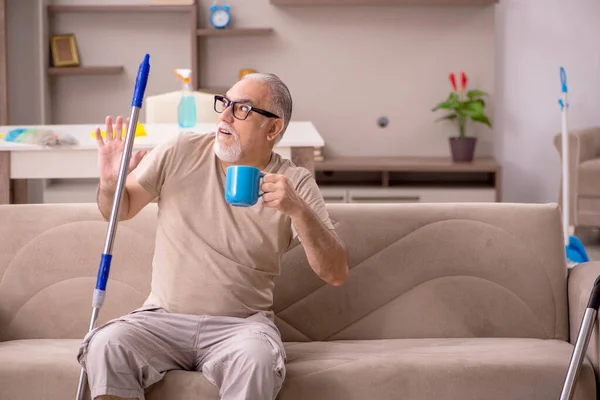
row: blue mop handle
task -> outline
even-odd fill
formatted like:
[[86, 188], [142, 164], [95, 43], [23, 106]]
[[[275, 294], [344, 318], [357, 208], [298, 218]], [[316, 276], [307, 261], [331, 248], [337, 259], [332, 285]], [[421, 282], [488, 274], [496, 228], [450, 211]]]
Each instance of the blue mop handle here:
[[105, 248], [101, 257], [93, 299], [93, 307], [99, 308], [103, 305], [106, 288], [109, 276], [112, 257], [112, 244], [114, 239], [118, 218], [120, 205], [131, 155], [135, 131], [147, 84], [150, 70], [149, 56], [147, 53], [139, 67], [131, 104], [132, 108], [126, 139], [125, 149], [122, 156], [121, 165], [113, 207], [111, 215]]
[[102, 291], [106, 290], [107, 283], [110, 271], [110, 267], [112, 259], [112, 254], [103, 253], [101, 256], [100, 264], [99, 266], [96, 284], [96, 289]]
[[560, 68], [560, 72], [561, 88], [562, 96], [558, 101], [561, 108], [561, 110], [564, 110], [566, 106], [567, 107], [568, 107], [567, 100], [567, 95], [568, 89], [567, 84], [567, 80], [565, 68], [561, 66]]
[[[92, 314], [90, 320], [89, 331], [93, 331], [100, 309], [104, 303], [105, 292], [109, 275], [112, 256], [112, 244], [115, 236], [121, 200], [129, 165], [138, 118], [148, 79], [150, 69], [149, 60], [149, 56], [147, 53], [139, 68], [133, 95], [130, 122], [126, 136], [125, 147], [122, 157], [115, 196], [113, 203], [105, 247], [101, 257], [95, 289], [93, 294], [92, 307]], [[83, 400], [86, 391], [87, 381], [87, 375], [85, 369], [81, 368], [76, 398], [76, 400]]]
[[131, 106], [136, 108], [141, 109], [142, 105], [142, 101], [144, 96], [148, 80], [149, 72], [150, 71], [149, 56], [150, 55], [146, 54], [143, 61], [139, 66], [138, 73], [134, 90], [134, 94], [132, 100]]
[[569, 242], [569, 179], [568, 170], [569, 160], [568, 139], [567, 116], [568, 103], [567, 96], [568, 89], [567, 84], [567, 80], [565, 68], [561, 66], [560, 69], [560, 73], [561, 89], [562, 95], [559, 101], [561, 109], [561, 156], [562, 163], [561, 167], [562, 191], [562, 214], [563, 236], [565, 246], [568, 246]]

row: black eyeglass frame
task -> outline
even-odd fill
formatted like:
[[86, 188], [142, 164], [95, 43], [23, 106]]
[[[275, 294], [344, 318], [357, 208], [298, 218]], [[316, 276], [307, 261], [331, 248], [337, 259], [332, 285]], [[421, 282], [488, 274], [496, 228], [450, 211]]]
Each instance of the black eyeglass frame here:
[[[214, 95], [214, 111], [218, 113], [223, 113], [230, 105], [232, 108], [232, 113], [235, 118], [239, 120], [243, 120], [247, 119], [248, 115], [253, 111], [266, 117], [280, 119], [280, 117], [275, 114], [265, 110], [258, 108], [252, 106], [246, 103], [229, 100], [226, 96], [220, 95]], [[249, 108], [249, 109], [244, 118], [239, 118], [233, 111], [236, 104], [241, 104]], [[217, 111], [217, 101], [225, 103], [225, 108], [221, 111]]]

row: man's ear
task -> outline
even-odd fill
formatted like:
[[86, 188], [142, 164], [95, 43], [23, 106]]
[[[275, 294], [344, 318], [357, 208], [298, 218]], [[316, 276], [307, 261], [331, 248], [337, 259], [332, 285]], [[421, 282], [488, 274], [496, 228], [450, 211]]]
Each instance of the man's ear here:
[[274, 119], [270, 125], [269, 130], [268, 128], [267, 136], [268, 140], [276, 140], [279, 136], [282, 131], [283, 131], [284, 123], [282, 119]]

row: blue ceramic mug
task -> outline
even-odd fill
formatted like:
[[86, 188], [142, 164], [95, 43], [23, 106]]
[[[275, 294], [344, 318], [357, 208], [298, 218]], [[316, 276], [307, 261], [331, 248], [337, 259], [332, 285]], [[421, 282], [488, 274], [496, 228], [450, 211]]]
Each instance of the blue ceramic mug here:
[[226, 172], [225, 198], [228, 203], [234, 206], [249, 207], [257, 203], [258, 198], [262, 196], [260, 192], [260, 179], [265, 175], [257, 167], [237, 165], [227, 167]]

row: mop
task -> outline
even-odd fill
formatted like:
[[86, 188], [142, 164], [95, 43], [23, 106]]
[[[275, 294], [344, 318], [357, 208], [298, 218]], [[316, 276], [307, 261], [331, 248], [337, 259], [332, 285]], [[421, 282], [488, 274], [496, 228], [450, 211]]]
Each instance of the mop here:
[[[118, 221], [118, 217], [126, 178], [130, 161], [137, 123], [148, 79], [150, 67], [148, 54], [146, 54], [138, 70], [131, 106], [130, 122], [127, 129], [125, 147], [121, 160], [116, 190], [109, 221], [108, 228], [104, 250], [101, 257], [97, 278], [92, 300], [92, 313], [88, 332], [93, 330], [100, 310], [104, 302], [106, 287], [109, 276], [112, 257], [112, 249]], [[77, 395], [76, 400], [83, 400], [87, 382], [87, 376], [85, 370], [82, 368], [79, 380]]]
[[[560, 400], [569, 400], [573, 399], [578, 378], [581, 368], [594, 327], [600, 303], [600, 276], [595, 280], [581, 324], [578, 335], [571, 357], [568, 369], [560, 396]], [[563, 184], [563, 220], [567, 263], [570, 266], [589, 261], [589, 259], [581, 242], [577, 237], [568, 235], [568, 218], [569, 214], [568, 199], [568, 150], [566, 117], [567, 99], [567, 87], [565, 70], [561, 67], [560, 71], [563, 97], [559, 101], [562, 111], [562, 124]]]
[[567, 82], [565, 69], [561, 66], [560, 71], [562, 98], [558, 100], [561, 108], [561, 123], [562, 127], [561, 131], [562, 153], [562, 199], [563, 206], [562, 210], [564, 243], [566, 252], [567, 266], [572, 267], [580, 263], [589, 261], [589, 258], [581, 241], [575, 236], [569, 234], [569, 218], [570, 214], [569, 201], [569, 175], [568, 170], [569, 154], [568, 141], [567, 118], [567, 110], [568, 106], [567, 97]]

